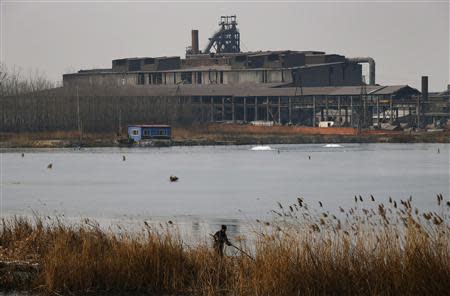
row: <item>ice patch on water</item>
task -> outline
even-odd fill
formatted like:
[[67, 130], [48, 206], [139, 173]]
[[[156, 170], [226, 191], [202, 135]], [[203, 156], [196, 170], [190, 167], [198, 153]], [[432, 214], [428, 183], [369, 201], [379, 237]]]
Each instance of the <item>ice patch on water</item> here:
[[343, 146], [339, 144], [326, 144], [326, 145], [322, 147], [326, 148], [342, 148]]
[[270, 146], [264, 145], [257, 145], [259, 146], [255, 146], [250, 149], [253, 151], [269, 151], [273, 150]]

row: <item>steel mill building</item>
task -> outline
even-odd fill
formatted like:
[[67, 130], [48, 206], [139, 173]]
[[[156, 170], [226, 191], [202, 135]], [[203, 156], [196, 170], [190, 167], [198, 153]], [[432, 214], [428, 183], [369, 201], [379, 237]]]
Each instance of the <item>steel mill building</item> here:
[[63, 75], [64, 86], [79, 85], [114, 85], [118, 86], [151, 85], [227, 85], [254, 84], [269, 85], [275, 83], [282, 85], [290, 85], [297, 84], [304, 87], [343, 86], [357, 86], [361, 85], [362, 70], [361, 63], [368, 63], [370, 68], [369, 85], [375, 85], [375, 61], [371, 58], [350, 58], [337, 54], [329, 54], [319, 51], [294, 51], [290, 50], [274, 51], [240, 52], [240, 37], [235, 16], [221, 18], [220, 28], [209, 41], [203, 51], [199, 50], [198, 30], [192, 30], [192, 45], [188, 48], [184, 59], [177, 56], [167, 57], [150, 57], [117, 59], [112, 61], [112, 67], [108, 69], [81, 70], [77, 73]]
[[[127, 124], [162, 124], [181, 125], [194, 123], [221, 122], [276, 124], [289, 124], [307, 126], [322, 126], [320, 122], [333, 122], [333, 126], [345, 126], [359, 128], [380, 127], [384, 125], [421, 127], [431, 122], [446, 124], [449, 116], [448, 95], [433, 96], [428, 94], [428, 77], [422, 77], [422, 92], [407, 85], [395, 85], [385, 86], [376, 84], [374, 59], [370, 57], [352, 57], [320, 51], [305, 51], [289, 50], [241, 52], [240, 36], [236, 16], [221, 16], [218, 29], [201, 51], [199, 45], [198, 30], [192, 30], [192, 43], [186, 50], [185, 56], [126, 58], [112, 60], [111, 68], [85, 70], [63, 75], [63, 87], [42, 93], [42, 99], [55, 113], [49, 109], [41, 110], [36, 99], [24, 104], [21, 113], [30, 115], [20, 117], [17, 113], [5, 111], [3, 122], [7, 129], [18, 130], [16, 122], [26, 120], [26, 124], [36, 130], [81, 128], [87, 131], [116, 131]], [[368, 64], [368, 75], [363, 75], [362, 67], [364, 63]], [[4, 110], [15, 107], [5, 101]]]

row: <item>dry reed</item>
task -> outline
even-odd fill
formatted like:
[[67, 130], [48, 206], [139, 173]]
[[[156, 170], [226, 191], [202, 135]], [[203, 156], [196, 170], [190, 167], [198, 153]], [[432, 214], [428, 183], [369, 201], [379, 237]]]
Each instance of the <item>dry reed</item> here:
[[[433, 212], [422, 212], [412, 207], [412, 199], [398, 200], [391, 199], [386, 204], [378, 203], [373, 196], [355, 198], [355, 205], [348, 209], [340, 207], [338, 213], [325, 212], [321, 202], [318, 212], [301, 197], [292, 205], [278, 205], [273, 221], [257, 221], [255, 227], [255, 238], [251, 248], [243, 248], [255, 256], [254, 261], [243, 255], [219, 258], [207, 243], [200, 243], [194, 246], [187, 246], [177, 233], [155, 229], [146, 224], [142, 233], [127, 234], [104, 231], [95, 222], [87, 220], [78, 225], [68, 225], [57, 219], [37, 219], [33, 221], [17, 217], [2, 221], [0, 236], [0, 242], [3, 258], [40, 263], [40, 268], [26, 283], [22, 281], [10, 282], [8, 287], [16, 289], [35, 289], [45, 294], [57, 293], [62, 294], [135, 293], [174, 295], [281, 295], [362, 294], [366, 295], [395, 294], [407, 295], [432, 294], [446, 294], [450, 289], [450, 234], [449, 219], [450, 205], [439, 194], [437, 210]], [[6, 283], [4, 277], [0, 283]]]

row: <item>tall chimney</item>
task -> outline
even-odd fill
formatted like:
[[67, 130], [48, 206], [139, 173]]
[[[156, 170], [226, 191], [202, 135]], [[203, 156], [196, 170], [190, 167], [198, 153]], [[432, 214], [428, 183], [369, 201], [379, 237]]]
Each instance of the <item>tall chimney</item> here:
[[192, 54], [198, 54], [199, 52], [199, 43], [198, 34], [198, 30], [193, 30], [191, 31], [192, 37], [192, 42], [191, 46], [192, 50]]
[[428, 76], [422, 76], [422, 102], [424, 102], [428, 101]]

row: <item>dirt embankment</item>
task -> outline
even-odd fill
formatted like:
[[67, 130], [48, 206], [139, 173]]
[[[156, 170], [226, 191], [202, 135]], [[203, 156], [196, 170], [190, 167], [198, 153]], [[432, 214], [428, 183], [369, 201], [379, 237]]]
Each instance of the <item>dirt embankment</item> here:
[[385, 142], [400, 143], [427, 142], [448, 143], [450, 138], [448, 131], [436, 132], [422, 132], [412, 133], [400, 131], [369, 130], [358, 133], [355, 128], [326, 128], [310, 127], [288, 126], [275, 126], [269, 127], [245, 125], [219, 124], [210, 124], [212, 125], [194, 127], [189, 129], [184, 128], [174, 129], [173, 134], [175, 143], [187, 145], [191, 144], [194, 145], [199, 143], [212, 144], [289, 144], [316, 143], [368, 143]]
[[[375, 143], [379, 142], [396, 143], [413, 143], [418, 142], [450, 143], [450, 134], [449, 130], [436, 132], [409, 132], [397, 131], [369, 130], [358, 133], [356, 129], [350, 128], [326, 128], [291, 126], [275, 126], [269, 127], [233, 124], [212, 124], [187, 127], [173, 127], [173, 145], [224, 145], [233, 144], [237, 145], [248, 144], [292, 144], [315, 143]], [[16, 147], [45, 148], [56, 148], [81, 146], [90, 147], [110, 147], [119, 146], [117, 135], [112, 133], [84, 133], [81, 138], [81, 143], [79, 133], [75, 131], [69, 132], [58, 131], [60, 132], [18, 133], [0, 133], [0, 147], [12, 148]]]

